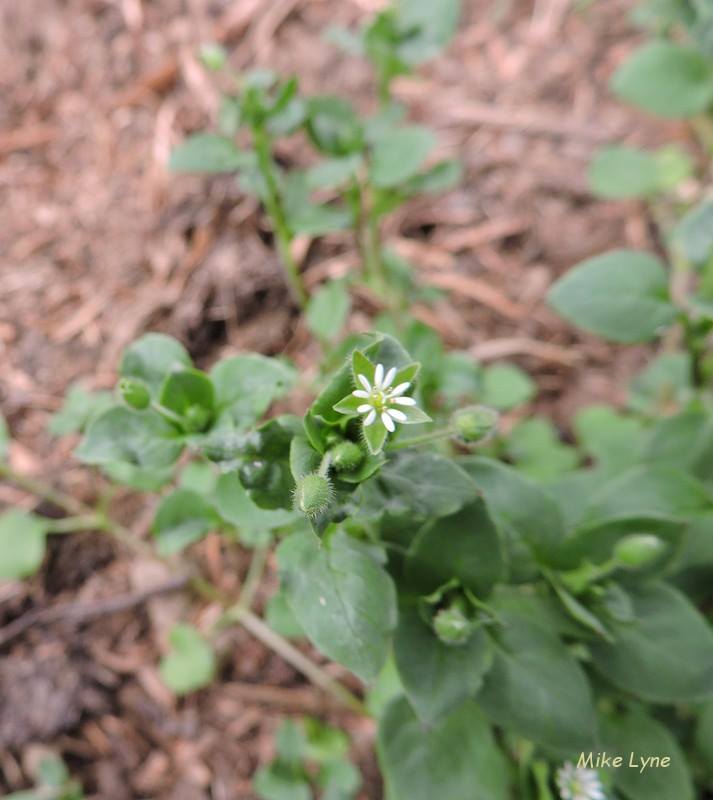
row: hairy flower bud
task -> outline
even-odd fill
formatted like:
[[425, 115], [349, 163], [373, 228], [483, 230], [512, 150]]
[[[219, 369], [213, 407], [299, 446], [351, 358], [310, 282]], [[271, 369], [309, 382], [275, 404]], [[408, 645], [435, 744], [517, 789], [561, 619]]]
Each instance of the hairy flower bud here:
[[353, 470], [360, 466], [364, 459], [364, 452], [358, 444], [350, 441], [342, 441], [330, 450], [331, 459], [331, 463], [334, 469], [338, 472], [344, 472]]
[[333, 489], [329, 479], [317, 473], [311, 473], [304, 476], [298, 481], [295, 493], [295, 502], [300, 511], [310, 516], [317, 516], [328, 509], [333, 499]]
[[625, 537], [618, 542], [614, 549], [613, 558], [623, 567], [634, 569], [648, 566], [659, 558], [667, 548], [666, 543], [658, 537], [650, 534], [634, 534]]
[[496, 430], [499, 417], [498, 411], [485, 406], [469, 406], [455, 412], [452, 417], [452, 425], [458, 437], [465, 442], [472, 443], [482, 441]]
[[449, 607], [441, 609], [435, 616], [433, 622], [434, 631], [442, 642], [451, 645], [461, 645], [466, 643], [472, 634], [473, 624], [464, 612], [460, 604], [456, 602]]
[[188, 407], [184, 415], [186, 426], [189, 432], [199, 432], [205, 430], [210, 420], [210, 412], [202, 406], [194, 404]]
[[122, 378], [119, 382], [119, 390], [125, 402], [134, 409], [141, 410], [146, 409], [150, 402], [150, 394], [145, 384], [141, 381], [130, 378]]

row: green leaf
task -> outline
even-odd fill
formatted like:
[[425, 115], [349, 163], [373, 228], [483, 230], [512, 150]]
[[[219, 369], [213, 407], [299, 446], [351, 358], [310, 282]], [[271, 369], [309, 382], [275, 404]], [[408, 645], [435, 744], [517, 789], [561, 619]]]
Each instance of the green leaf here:
[[208, 642], [193, 626], [186, 624], [177, 624], [170, 630], [169, 637], [171, 650], [161, 661], [159, 669], [163, 681], [176, 695], [185, 695], [209, 685], [214, 677], [216, 667], [215, 656]]
[[705, 704], [699, 713], [696, 724], [695, 735], [694, 751], [701, 761], [704, 771], [709, 782], [713, 779], [713, 701]]
[[288, 216], [288, 224], [294, 234], [301, 234], [309, 236], [320, 236], [337, 231], [343, 230], [351, 226], [353, 221], [353, 213], [348, 209], [337, 205], [321, 204], [315, 204], [307, 201], [298, 208], [291, 211]]
[[353, 154], [348, 156], [326, 159], [306, 171], [305, 175], [308, 189], [332, 189], [340, 186], [355, 176], [363, 161], [361, 154]]
[[645, 700], [656, 703], [675, 703], [699, 700], [713, 695], [713, 631], [710, 625], [681, 593], [667, 585], [658, 583], [629, 588], [629, 593], [633, 602], [635, 618], [633, 624], [611, 621], [609, 625], [616, 640], [613, 644], [601, 641], [592, 642], [590, 648], [595, 668], [616, 686]]
[[160, 490], [172, 479], [174, 470], [172, 465], [161, 468], [150, 467], [146, 468], [136, 466], [126, 462], [109, 462], [101, 465], [101, 469], [113, 482], [146, 492], [154, 492]]
[[210, 495], [215, 489], [218, 478], [215, 468], [212, 464], [202, 461], [192, 461], [187, 464], [182, 471], [178, 481], [180, 488], [189, 489], [197, 492], [202, 495]]
[[325, 655], [342, 663], [366, 682], [375, 679], [386, 658], [391, 635], [396, 623], [396, 603], [394, 586], [390, 578], [362, 545], [340, 531], [322, 544], [311, 534], [292, 534], [277, 548], [281, 579], [291, 610], [309, 638]]
[[[679, 800], [694, 800], [696, 794], [686, 762], [686, 755], [682, 752], [676, 739], [664, 726], [643, 710], [634, 709], [617, 716], [603, 717], [601, 721], [603, 749], [624, 757], [624, 766], [611, 771], [615, 787], [629, 800], [652, 800], [656, 798], [675, 798]], [[640, 758], [651, 756], [669, 759], [667, 767], [650, 767], [643, 770], [632, 766], [632, 762], [638, 766]]]
[[280, 591], [267, 602], [265, 610], [265, 620], [272, 629], [283, 637], [294, 639], [304, 637], [304, 632], [290, 609], [286, 598], [284, 592]]
[[478, 488], [482, 491], [486, 504], [505, 543], [505, 551], [514, 574], [529, 574], [528, 568], [532, 560], [529, 552], [522, 552], [526, 548], [545, 563], [557, 564], [557, 550], [565, 536], [563, 519], [555, 501], [540, 487], [514, 469], [495, 460], [479, 457], [468, 457], [457, 462], [471, 477]]
[[160, 405], [172, 411], [181, 416], [185, 416], [193, 406], [204, 410], [210, 414], [215, 408], [215, 389], [209, 377], [202, 371], [192, 368], [175, 370], [169, 374], [162, 385], [158, 401]]
[[619, 198], [646, 197], [656, 193], [659, 189], [659, 179], [658, 164], [654, 154], [625, 146], [610, 146], [597, 151], [588, 171], [589, 183], [594, 193], [604, 198]]
[[527, 374], [515, 365], [502, 363], [487, 367], [482, 370], [482, 394], [480, 399], [483, 404], [500, 410], [508, 410], [524, 403], [533, 398], [536, 392], [535, 384]]
[[317, 781], [323, 788], [322, 800], [352, 800], [361, 785], [361, 776], [355, 766], [343, 758], [325, 763], [322, 767], [317, 777]]
[[448, 191], [460, 181], [462, 174], [462, 166], [460, 162], [453, 160], [447, 160], [438, 163], [423, 172], [416, 175], [409, 179], [401, 188], [408, 195], [416, 195], [422, 193], [436, 193]]
[[190, 136], [172, 151], [168, 167], [175, 172], [207, 173], [211, 174], [235, 172], [249, 165], [250, 155], [240, 150], [231, 139], [211, 133], [200, 133]]
[[451, 460], [432, 453], [406, 450], [391, 458], [374, 478], [362, 486], [363, 494], [363, 509], [381, 516], [385, 514], [395, 518], [405, 517], [413, 538], [419, 525], [427, 520], [452, 515], [477, 497], [476, 486], [466, 473]]
[[574, 421], [574, 429], [581, 448], [606, 472], [616, 472], [639, 463], [643, 455], [646, 436], [646, 432], [640, 420], [634, 417], [621, 414], [608, 406], [588, 406], [576, 413]]
[[42, 518], [18, 509], [11, 509], [0, 515], [0, 579], [19, 579], [28, 577], [36, 572], [41, 565], [45, 554], [46, 524]]
[[452, 579], [457, 578], [460, 584], [478, 596], [487, 596], [496, 582], [503, 578], [504, 562], [497, 530], [482, 499], [477, 498], [453, 515], [428, 522], [415, 538], [407, 556], [406, 569], [407, 578], [420, 594], [429, 594]]
[[123, 377], [128, 377], [140, 380], [147, 384], [155, 397], [167, 374], [176, 369], [193, 366], [190, 357], [184, 346], [171, 337], [160, 333], [148, 333], [141, 337], [130, 345], [123, 353], [119, 370], [119, 374]]
[[680, 247], [687, 260], [697, 265], [705, 265], [710, 258], [713, 251], [713, 200], [707, 199], [700, 203], [684, 215], [674, 230], [673, 235], [674, 243]]
[[628, 405], [633, 411], [656, 417], [675, 412], [685, 406], [694, 393], [691, 383], [691, 359], [688, 353], [664, 353], [651, 361], [646, 368], [633, 379], [629, 387]]
[[41, 759], [37, 769], [37, 780], [40, 785], [56, 789], [60, 789], [70, 780], [70, 774], [63, 760], [59, 756], [49, 755]]
[[713, 99], [713, 69], [703, 56], [692, 48], [670, 42], [654, 41], [641, 47], [618, 69], [612, 80], [612, 88], [620, 98], [656, 115], [669, 118], [683, 118], [692, 116], [705, 110]]
[[564, 318], [583, 329], [617, 342], [630, 343], [652, 340], [676, 319], [677, 313], [669, 298], [666, 272], [662, 264], [657, 258], [642, 252], [619, 250], [589, 259], [580, 263], [554, 285], [548, 295], [548, 303]]
[[94, 419], [115, 404], [112, 394], [106, 391], [89, 392], [79, 384], [73, 384], [69, 389], [60, 410], [51, 416], [47, 427], [50, 433], [56, 436], [61, 436], [77, 432], [83, 432]]
[[262, 767], [257, 771], [253, 780], [253, 788], [260, 800], [312, 800], [313, 796], [306, 778], [296, 771], [276, 762], [266, 767]]
[[359, 152], [363, 146], [363, 128], [358, 116], [351, 105], [347, 101], [335, 96], [317, 96], [309, 99], [307, 107], [307, 131], [313, 144], [321, 152], [334, 157], [343, 157]]
[[452, 800], [507, 800], [510, 796], [507, 764], [496, 744], [489, 726], [474, 701], [466, 701], [449, 715], [433, 725], [426, 728], [413, 711], [405, 698], [398, 698], [388, 706], [379, 726], [378, 741], [378, 752], [387, 787], [387, 796], [393, 800], [432, 800], [436, 797]]
[[114, 407], [104, 413], [92, 422], [83, 440], [75, 452], [78, 458], [86, 463], [102, 465], [118, 462], [151, 469], [169, 466], [177, 460], [184, 446], [176, 429], [157, 414], [150, 412], [138, 412], [122, 407]]
[[344, 758], [348, 754], [350, 743], [348, 735], [343, 731], [312, 717], [306, 717], [303, 721], [304, 732], [306, 740], [305, 758], [309, 761], [322, 764]]
[[351, 303], [348, 289], [344, 281], [330, 281], [313, 293], [309, 301], [306, 311], [306, 322], [311, 332], [320, 339], [327, 340], [332, 340], [338, 337], [346, 322], [349, 312]]
[[487, 637], [482, 630], [476, 630], [464, 645], [456, 646], [444, 644], [423, 620], [417, 608], [403, 606], [399, 612], [399, 619], [394, 640], [394, 653], [399, 674], [408, 698], [419, 716], [426, 723], [434, 722], [465, 700], [474, 696], [481, 687], [484, 674], [491, 665], [492, 654]]
[[297, 374], [293, 367], [281, 360], [256, 354], [245, 354], [226, 359], [215, 365], [210, 373], [216, 392], [216, 406], [219, 412], [225, 412], [240, 427], [247, 427], [259, 419], [275, 400], [285, 395], [296, 382]]
[[645, 454], [646, 462], [669, 466], [686, 471], [703, 480], [713, 479], [713, 417], [704, 413], [695, 411], [685, 411], [679, 414], [660, 420], [651, 432]]
[[203, 496], [190, 489], [179, 489], [163, 497], [156, 511], [152, 526], [152, 534], [156, 539], [159, 554], [165, 556], [179, 552], [187, 546], [202, 539], [208, 532], [219, 524], [219, 517], [214, 509]]
[[396, 6], [400, 29], [409, 33], [399, 45], [397, 52], [400, 58], [412, 65], [420, 64], [438, 54], [454, 36], [457, 28], [460, 12], [460, 0], [399, 0]]
[[596, 718], [588, 679], [577, 662], [557, 636], [549, 630], [520, 615], [506, 612], [498, 612], [498, 618], [503, 624], [494, 631], [495, 661], [485, 678], [483, 688], [477, 699], [480, 706], [495, 724], [544, 746], [571, 754], [576, 754], [593, 746], [596, 740]]
[[217, 482], [215, 497], [216, 507], [222, 518], [250, 537], [254, 537], [285, 526], [295, 521], [297, 515], [294, 511], [285, 509], [265, 509], [258, 506], [252, 501], [239, 479], [237, 471], [222, 474]]
[[389, 131], [379, 138], [374, 148], [370, 170], [370, 178], [374, 185], [381, 188], [387, 188], [397, 186], [415, 176], [436, 142], [433, 135], [426, 127], [410, 126]]
[[514, 426], [510, 433], [507, 445], [507, 453], [522, 471], [536, 480], [549, 481], [571, 470], [577, 465], [579, 458], [574, 448], [566, 445], [560, 440], [559, 433], [549, 419], [543, 418], [526, 419]]

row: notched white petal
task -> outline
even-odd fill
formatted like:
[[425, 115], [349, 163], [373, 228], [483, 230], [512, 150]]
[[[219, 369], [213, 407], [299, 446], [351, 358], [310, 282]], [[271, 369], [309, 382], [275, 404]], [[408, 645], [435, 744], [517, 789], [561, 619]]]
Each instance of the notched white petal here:
[[405, 406], [416, 406], [416, 400], [411, 397], [396, 397], [391, 400], [394, 404]]
[[364, 374], [357, 374], [357, 378], [367, 392], [371, 392], [371, 385], [369, 381]]
[[395, 432], [395, 426], [394, 422], [387, 412], [385, 410], [381, 415], [381, 420], [388, 432]]
[[360, 413], [365, 413], [369, 412], [373, 410], [373, 407], [369, 404], [363, 404], [357, 407], [357, 412]]
[[407, 419], [407, 415], [397, 409], [391, 408], [386, 411], [390, 417], [399, 422], [405, 422]]
[[370, 397], [370, 393], [368, 391], [362, 390], [356, 390], [352, 392], [352, 395], [358, 398], [362, 399], [366, 399]]
[[383, 387], [389, 387], [392, 383], [395, 377], [396, 373], [396, 367], [391, 367], [387, 372], [384, 378], [383, 383]]
[[391, 397], [395, 397], [403, 394], [410, 386], [410, 382], [403, 382], [395, 387], [394, 389], [389, 392]]
[[371, 408], [371, 409], [365, 418], [363, 422], [363, 426], [370, 426], [374, 421], [376, 417], [376, 413], [375, 409]]

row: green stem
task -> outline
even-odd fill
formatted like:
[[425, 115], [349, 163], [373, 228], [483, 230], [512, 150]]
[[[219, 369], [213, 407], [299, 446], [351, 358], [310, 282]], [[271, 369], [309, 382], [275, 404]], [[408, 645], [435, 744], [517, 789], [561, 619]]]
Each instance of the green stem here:
[[[220, 622], [240, 624], [256, 638], [279, 655], [314, 684], [356, 713], [368, 715], [368, 711], [360, 700], [340, 683], [329, 676], [325, 671], [268, 626], [245, 606], [251, 601], [258, 580], [264, 566], [260, 561], [267, 558], [267, 547], [264, 552], [260, 554], [256, 551], [239, 601], [225, 610]], [[129, 529], [108, 517], [95, 514], [91, 507], [41, 481], [19, 474], [7, 464], [0, 462], [0, 476], [28, 492], [76, 516], [74, 520], [68, 517], [67, 523], [76, 526], [78, 517], [98, 523], [96, 527], [105, 531], [116, 538], [129, 549], [144, 557], [155, 559], [157, 555], [150, 546]], [[193, 576], [190, 583], [197, 593], [211, 600], [224, 604], [224, 598], [218, 590], [200, 576]], [[53, 524], [58, 524], [65, 521], [56, 520]], [[193, 570], [187, 569], [186, 573], [190, 575]]]
[[107, 526], [107, 522], [106, 518], [99, 514], [83, 515], [71, 516], [58, 519], [45, 519], [45, 525], [48, 532], [53, 534], [70, 533], [83, 530], [105, 530]]
[[183, 432], [185, 429], [185, 419], [175, 412], [167, 408], [156, 401], [152, 401], [151, 408], [164, 418], [170, 422], [177, 425]]
[[243, 584], [238, 602], [238, 605], [246, 609], [250, 609], [253, 603], [258, 587], [266, 566], [270, 547], [262, 545], [255, 548]]
[[454, 432], [452, 428], [446, 428], [401, 440], [397, 440], [388, 446], [388, 451], [397, 450], [428, 443], [453, 436]]
[[318, 665], [312, 661], [288, 641], [274, 631], [256, 615], [238, 603], [225, 611], [225, 621], [239, 623], [256, 638], [280, 656], [288, 663], [310, 680], [314, 684], [351, 710], [362, 715], [369, 715], [368, 711], [362, 702], [348, 689], [330, 676]]
[[693, 322], [687, 315], [683, 315], [682, 320], [684, 331], [684, 343], [690, 356], [691, 362], [690, 370], [692, 383], [695, 388], [699, 389], [703, 387], [705, 383], [703, 367], [703, 360], [705, 356], [705, 344], [702, 338], [699, 334]]
[[266, 209], [272, 221], [275, 236], [286, 279], [295, 300], [302, 310], [306, 307], [307, 295], [302, 282], [297, 265], [291, 251], [292, 235], [289, 228], [281, 199], [273, 162], [271, 139], [265, 127], [261, 125], [255, 125], [252, 130], [254, 144], [258, 159], [258, 166], [266, 188], [264, 200]]
[[332, 456], [331, 452], [327, 451], [323, 456], [321, 460], [320, 465], [318, 469], [318, 474], [324, 478], [328, 477], [329, 470], [331, 466], [332, 460]]
[[369, 266], [369, 270], [376, 282], [378, 291], [383, 298], [389, 300], [386, 294], [387, 286], [387, 282], [381, 252], [380, 229], [379, 223], [372, 209], [368, 214], [366, 228], [366, 240], [365, 247]]

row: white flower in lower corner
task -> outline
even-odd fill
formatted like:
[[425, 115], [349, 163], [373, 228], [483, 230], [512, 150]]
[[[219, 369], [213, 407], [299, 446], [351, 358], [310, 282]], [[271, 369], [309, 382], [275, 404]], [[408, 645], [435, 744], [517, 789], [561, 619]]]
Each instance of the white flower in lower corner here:
[[407, 421], [407, 415], [397, 406], [415, 406], [416, 402], [412, 397], [403, 396], [410, 386], [410, 382], [402, 382], [396, 386], [392, 386], [397, 370], [393, 367], [385, 372], [383, 364], [377, 364], [374, 371], [373, 385], [364, 374], [357, 374], [357, 379], [363, 388], [355, 390], [352, 394], [357, 398], [363, 399], [363, 403], [357, 407], [357, 412], [365, 415], [363, 422], [364, 426], [368, 426], [374, 423], [378, 416], [386, 429], [390, 432], [395, 431], [395, 424]]
[[556, 782], [561, 800], [606, 800], [606, 796], [597, 772], [591, 769], [576, 767], [570, 762], [566, 762], [556, 773]]

